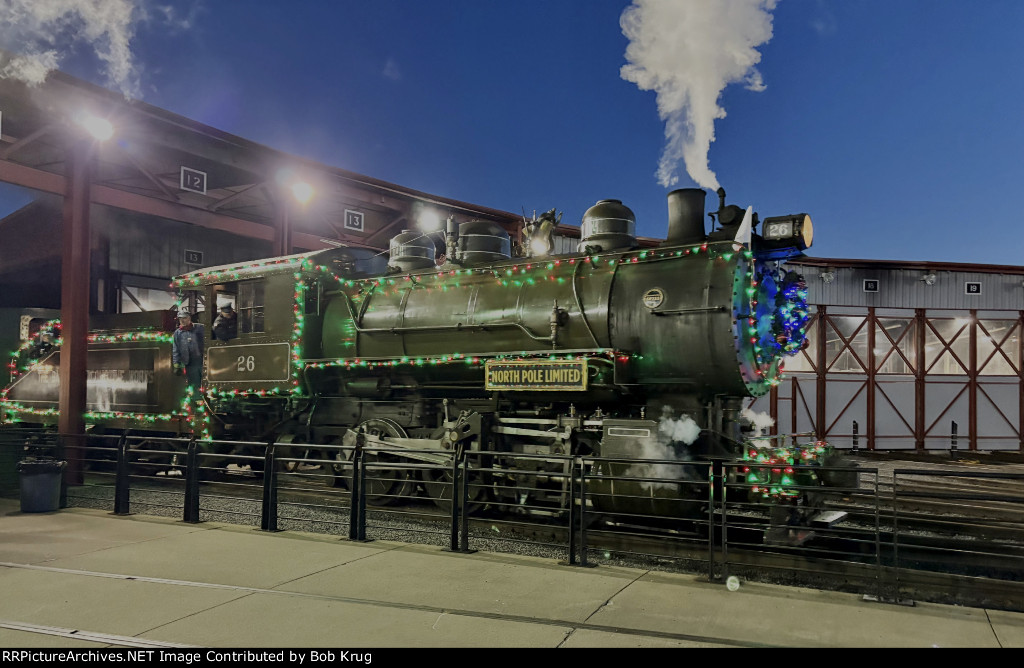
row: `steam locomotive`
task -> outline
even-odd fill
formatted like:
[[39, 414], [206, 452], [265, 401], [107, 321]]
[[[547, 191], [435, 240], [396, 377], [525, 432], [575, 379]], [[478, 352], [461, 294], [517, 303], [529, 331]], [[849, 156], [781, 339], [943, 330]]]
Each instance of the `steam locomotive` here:
[[[641, 247], [632, 211], [617, 200], [600, 200], [584, 214], [577, 252], [559, 256], [550, 252], [560, 216], [551, 211], [527, 221], [515, 241], [501, 226], [487, 222], [450, 223], [436, 234], [406, 231], [391, 239], [389, 256], [343, 247], [191, 272], [175, 279], [182, 302], [210, 332], [217, 305], [231, 304], [238, 315], [236, 338], [208, 340], [202, 395], [189, 397], [184, 378], [172, 373], [170, 331], [160, 312], [94, 317], [88, 352], [88, 422], [97, 429], [194, 435], [204, 441], [276, 439], [302, 449], [349, 442], [354, 434], [391, 452], [485, 450], [520, 453], [596, 455], [641, 461], [650, 444], [677, 458], [739, 457], [752, 427], [741, 415], [743, 399], [762, 395], [779, 382], [784, 357], [805, 345], [806, 284], [783, 263], [812, 245], [811, 218], [804, 213], [759, 220], [754, 211], [727, 204], [724, 189], [706, 232], [704, 189], [681, 189], [668, 194], [668, 238], [661, 244]], [[15, 378], [2, 392], [0, 408], [8, 421], [51, 423], [57, 418], [59, 339], [51, 350], [14, 362]], [[433, 482], [428, 474], [399, 474], [374, 489], [380, 499], [401, 497]], [[664, 421], [685, 419], [692, 428], [688, 438], [665, 436]], [[446, 456], [418, 454], [413, 458], [441, 464]], [[557, 498], [564, 489], [534, 492]]]

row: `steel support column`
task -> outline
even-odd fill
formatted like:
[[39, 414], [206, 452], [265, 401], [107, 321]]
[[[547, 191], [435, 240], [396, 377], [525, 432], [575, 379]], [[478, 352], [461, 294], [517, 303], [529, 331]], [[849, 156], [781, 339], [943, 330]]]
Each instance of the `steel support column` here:
[[970, 309], [969, 337], [968, 389], [969, 411], [969, 451], [976, 451], [978, 447], [978, 422], [977, 418], [978, 386], [978, 359], [977, 355], [978, 331], [978, 318], [976, 309]]
[[287, 203], [282, 203], [277, 208], [275, 220], [275, 225], [274, 254], [278, 256], [282, 256], [291, 254], [293, 246], [292, 239], [292, 223]]
[[[791, 421], [790, 434], [792, 435], [797, 433], [798, 416], [797, 405], [797, 400], [800, 395], [798, 379], [797, 377], [793, 377], [791, 381], [791, 393], [792, 399], [790, 403], [791, 405], [790, 417]], [[784, 441], [778, 441], [779, 445], [784, 445]], [[792, 436], [794, 443], [795, 445], [795, 436]]]
[[925, 379], [926, 371], [925, 367], [926, 363], [926, 331], [927, 323], [924, 309], [915, 309], [915, 370], [915, 409], [914, 428], [915, 448], [919, 451], [923, 451], [925, 447], [926, 417], [926, 384]]
[[93, 143], [83, 140], [74, 142], [68, 149], [66, 159], [67, 187], [63, 204], [61, 284], [61, 329], [59, 414], [58, 429], [64, 440], [64, 455], [68, 462], [65, 471], [65, 481], [71, 485], [81, 485], [83, 480], [84, 436], [84, 415], [86, 407], [87, 342], [90, 288], [90, 166]]
[[[817, 440], [825, 440], [827, 427], [826, 420], [826, 374], [827, 336], [828, 326], [827, 309], [825, 305], [817, 305], [817, 311], [819, 315], [818, 322], [818, 342], [816, 360], [816, 369], [817, 377], [816, 381], [815, 434]], [[873, 449], [873, 444], [869, 441], [869, 449]]]
[[867, 353], [865, 362], [866, 370], [866, 415], [867, 429], [866, 433], [868, 449], [872, 450], [876, 449], [875, 443], [876, 435], [876, 428], [875, 424], [876, 412], [875, 402], [876, 398], [876, 366], [875, 343], [876, 334], [875, 319], [875, 307], [869, 307], [865, 325], [867, 329]]
[[1020, 441], [1020, 451], [1024, 454], [1024, 309], [1019, 314], [1017, 326], [1018, 345], [1017, 350], [1017, 367], [1019, 379], [1019, 394], [1018, 433]]

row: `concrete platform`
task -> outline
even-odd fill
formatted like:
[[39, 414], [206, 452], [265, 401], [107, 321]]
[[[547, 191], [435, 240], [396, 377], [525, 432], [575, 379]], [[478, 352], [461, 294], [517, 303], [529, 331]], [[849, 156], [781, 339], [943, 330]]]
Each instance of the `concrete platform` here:
[[560, 647], [1024, 647], [1024, 614], [930, 604], [905, 607], [866, 602], [857, 595], [748, 583], [735, 592], [692, 576], [616, 567], [574, 568], [545, 559], [493, 553], [455, 554], [437, 547], [381, 541], [355, 543], [329, 536], [289, 532], [268, 534], [245, 527], [212, 523], [192, 525], [169, 519], [138, 515], [119, 517], [97, 510], [67, 509], [51, 513], [21, 514], [16, 501], [0, 498], [0, 647], [280, 648], [503, 647], [555, 648]]

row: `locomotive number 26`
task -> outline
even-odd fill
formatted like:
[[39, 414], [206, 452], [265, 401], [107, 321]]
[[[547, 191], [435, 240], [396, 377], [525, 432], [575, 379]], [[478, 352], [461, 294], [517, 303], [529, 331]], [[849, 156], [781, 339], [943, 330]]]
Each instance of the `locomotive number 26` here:
[[255, 359], [253, 355], [245, 356], [240, 354], [237, 359], [237, 363], [236, 370], [239, 372], [252, 372], [255, 368]]

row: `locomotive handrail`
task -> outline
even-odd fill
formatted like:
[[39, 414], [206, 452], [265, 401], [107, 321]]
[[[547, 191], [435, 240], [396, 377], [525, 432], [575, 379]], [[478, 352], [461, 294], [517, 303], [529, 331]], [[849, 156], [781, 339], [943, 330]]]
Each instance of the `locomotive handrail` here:
[[[562, 349], [558, 350], [558, 355], [582, 355], [591, 354], [602, 355], [607, 353], [616, 352], [616, 349], [605, 347], [585, 348]], [[509, 355], [508, 351], [487, 351], [471, 354], [467, 353], [462, 356], [468, 358], [506, 357]], [[400, 356], [354, 356], [348, 359], [397, 360], [413, 357], [408, 355]], [[329, 357], [319, 358], [303, 358], [303, 362], [307, 364], [338, 362], [338, 358]], [[538, 355], [547, 356], [552, 354], [551, 350], [543, 349], [523, 351], [523, 355]], [[500, 418], [504, 420], [515, 418]], [[626, 352], [621, 350], [617, 352]]]
[[527, 334], [532, 339], [539, 341], [553, 342], [556, 337], [550, 336], [541, 336], [537, 335], [520, 322], [510, 322], [498, 320], [499, 321], [490, 321], [476, 325], [465, 326], [460, 324], [456, 326], [459, 329], [464, 329], [470, 327], [477, 327], [484, 328], [496, 326], [511, 327], [517, 327]]
[[681, 315], [689, 313], [712, 312], [725, 312], [727, 307], [719, 305], [719, 306], [696, 307], [688, 308], [659, 310], [657, 309], [649, 311], [654, 315]]

